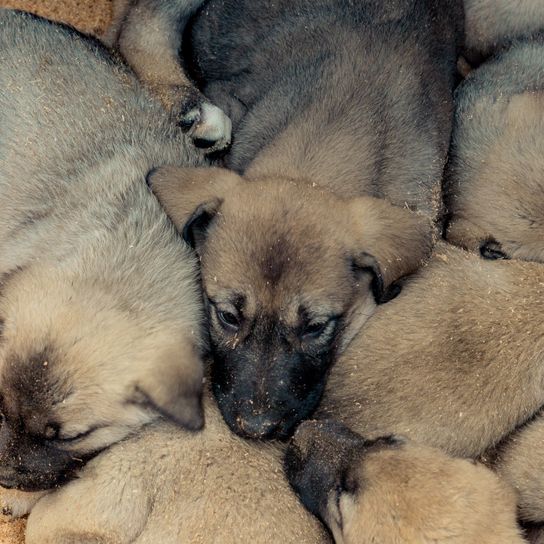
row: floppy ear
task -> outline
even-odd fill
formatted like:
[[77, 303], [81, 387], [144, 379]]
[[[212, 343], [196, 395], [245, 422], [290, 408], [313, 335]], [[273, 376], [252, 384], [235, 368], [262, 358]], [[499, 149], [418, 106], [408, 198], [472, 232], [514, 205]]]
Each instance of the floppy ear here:
[[181, 168], [168, 166], [156, 169], [149, 174], [147, 180], [151, 189], [172, 221], [187, 243], [197, 249], [205, 239], [207, 229], [220, 209], [223, 200], [236, 185], [243, 181], [241, 177], [230, 170], [219, 168]]
[[487, 241], [493, 239], [491, 233], [486, 231], [482, 228], [470, 221], [462, 217], [454, 216], [449, 223], [447, 227], [445, 236], [446, 240], [452, 244], [463, 248], [471, 252], [478, 252], [481, 247], [485, 245]]
[[350, 203], [352, 213], [355, 218], [356, 237], [359, 246], [354, 250], [353, 263], [358, 269], [371, 272], [373, 276], [372, 289], [377, 302], [382, 301], [385, 292], [389, 290], [394, 282], [418, 269], [431, 254], [435, 233], [432, 223], [426, 216], [393, 205], [384, 200], [370, 197], [359, 197]]
[[163, 352], [157, 360], [140, 377], [135, 387], [133, 402], [150, 408], [188, 430], [200, 430], [204, 424], [204, 416], [202, 407], [203, 365], [198, 349], [191, 341], [187, 340], [176, 347], [171, 346]]

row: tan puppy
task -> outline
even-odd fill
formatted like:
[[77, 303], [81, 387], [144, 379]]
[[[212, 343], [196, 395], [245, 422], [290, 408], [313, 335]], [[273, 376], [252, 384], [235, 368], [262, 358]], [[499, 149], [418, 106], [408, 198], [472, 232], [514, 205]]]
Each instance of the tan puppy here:
[[195, 258], [181, 241], [145, 183], [146, 175], [160, 163], [194, 164], [197, 160], [186, 138], [168, 122], [160, 105], [153, 103], [132, 74], [97, 43], [69, 29], [21, 13], [0, 9], [0, 388], [0, 485], [32, 491], [48, 489], [69, 479], [87, 459], [162, 414], [194, 430], [204, 425], [200, 403], [202, 376], [200, 324], [202, 313]]
[[529, 35], [544, 28], [544, 3], [540, 0], [464, 0], [465, 12], [465, 28], [467, 55], [471, 60], [478, 62], [492, 54], [501, 45], [515, 38]]
[[516, 525], [515, 492], [484, 466], [464, 459], [454, 459], [437, 450], [395, 437], [381, 438], [368, 442], [339, 423], [330, 422], [304, 422], [296, 432], [286, 455], [286, 468], [290, 481], [306, 506], [327, 523], [337, 544], [520, 544], [524, 542]]
[[544, 462], [542, 451], [544, 444], [544, 419], [540, 415], [513, 434], [499, 447], [497, 455], [492, 464], [496, 471], [518, 491], [518, 506], [520, 518], [529, 522], [544, 522]]
[[[544, 139], [544, 35], [529, 41], [517, 42], [473, 72], [457, 90], [455, 122], [447, 178], [446, 203], [451, 219], [446, 238], [454, 244], [492, 256], [544, 261], [544, 156], [542, 152]], [[539, 1], [540, 9], [544, 12], [544, 2]]]
[[382, 200], [365, 197], [344, 200], [315, 185], [296, 183], [282, 177], [247, 180], [227, 170], [165, 168], [158, 171], [150, 180], [153, 190], [185, 239], [194, 245], [200, 258], [202, 283], [210, 315], [210, 330], [213, 350], [212, 383], [223, 416], [235, 432], [252, 437], [288, 436], [297, 422], [307, 417], [319, 401], [330, 365], [355, 336], [393, 282], [418, 268], [430, 251], [429, 223], [425, 217], [391, 205]]
[[539, 264], [516, 261], [488, 261], [451, 246], [441, 245], [428, 266], [409, 279], [398, 297], [378, 309], [331, 370], [324, 398], [318, 411], [321, 417], [339, 419], [363, 435], [371, 438], [389, 433], [405, 435], [419, 442], [442, 448], [450, 454], [465, 457], [477, 457], [529, 419], [544, 405], [544, 338], [542, 334], [541, 308], [544, 303], [544, 267]]
[[322, 525], [305, 510], [289, 487], [282, 470], [283, 449], [273, 444], [246, 441], [229, 432], [210, 394], [206, 401], [206, 426], [201, 433], [186, 432], [166, 423], [158, 423], [114, 446], [88, 463], [75, 480], [40, 500], [29, 515], [26, 536], [26, 544], [106, 543], [111, 544], [176, 544], [180, 543], [203, 544], [225, 543], [258, 544], [277, 542], [288, 544], [326, 544], [331, 541]]

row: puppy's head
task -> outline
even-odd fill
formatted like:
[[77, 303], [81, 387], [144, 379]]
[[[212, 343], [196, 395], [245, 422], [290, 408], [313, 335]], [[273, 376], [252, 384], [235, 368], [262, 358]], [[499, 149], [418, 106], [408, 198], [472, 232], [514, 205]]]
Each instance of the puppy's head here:
[[190, 330], [181, 330], [178, 323], [151, 321], [145, 309], [129, 308], [114, 294], [100, 291], [89, 282], [81, 285], [75, 277], [68, 280], [60, 273], [41, 265], [16, 272], [5, 280], [0, 291], [0, 412], [0, 486], [29, 490], [49, 489], [68, 478], [90, 457], [162, 414], [189, 428], [198, 429], [204, 424], [200, 401], [202, 378], [202, 365], [199, 357], [197, 323], [193, 339]]
[[328, 370], [338, 351], [345, 347], [372, 313], [376, 304], [397, 279], [417, 268], [430, 250], [430, 230], [426, 219], [377, 199], [365, 198], [344, 201], [318, 187], [293, 183], [287, 180], [269, 179], [248, 182], [231, 172], [219, 169], [165, 169], [157, 171], [150, 183], [153, 190], [185, 239], [194, 246], [200, 258], [202, 282], [208, 309], [213, 353], [212, 376], [213, 389], [224, 418], [234, 432], [247, 437], [264, 438], [289, 436], [295, 424], [313, 411], [321, 395]]
[[515, 496], [512, 490], [502, 482], [488, 469], [471, 461], [451, 458], [438, 450], [419, 445], [399, 437], [383, 437], [369, 442], [339, 423], [329, 421], [306, 421], [299, 426], [286, 452], [285, 470], [290, 483], [306, 507], [329, 527], [337, 543], [354, 544], [377, 542], [445, 542], [455, 537], [456, 541], [476, 544], [484, 541], [484, 535], [495, 534], [499, 542], [520, 542], [515, 516]]

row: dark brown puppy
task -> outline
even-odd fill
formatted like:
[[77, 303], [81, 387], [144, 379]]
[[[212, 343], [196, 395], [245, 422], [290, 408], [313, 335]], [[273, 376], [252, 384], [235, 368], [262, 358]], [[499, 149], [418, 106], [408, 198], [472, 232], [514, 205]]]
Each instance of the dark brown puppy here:
[[483, 465], [468, 460], [451, 458], [438, 450], [396, 437], [387, 437], [369, 442], [337, 422], [309, 422], [300, 425], [287, 452], [285, 463], [287, 475], [306, 507], [326, 523], [334, 536], [336, 544], [423, 544], [520, 544], [524, 542], [516, 524], [515, 492]]
[[[345, 197], [366, 194], [386, 198], [395, 204], [423, 211], [435, 220], [440, 207], [440, 181], [450, 136], [453, 86], [456, 75], [457, 53], [463, 43], [463, 8], [461, 0], [366, 0], [358, 2], [347, 0], [282, 0], [272, 3], [262, 0], [164, 0], [157, 2], [139, 0], [127, 14], [119, 43], [136, 72], [160, 85], [185, 85], [186, 79], [176, 62], [181, 40], [181, 31], [198, 4], [202, 4], [186, 34], [184, 58], [208, 98], [233, 118], [235, 138], [225, 164], [238, 172], [311, 180]], [[122, 45], [124, 36], [130, 36], [130, 47]]]
[[431, 244], [429, 222], [425, 217], [368, 196], [344, 200], [313, 184], [304, 185], [281, 177], [248, 181], [227, 169], [160, 169], [150, 180], [153, 190], [186, 240], [193, 244], [200, 258], [202, 283], [209, 311], [209, 323], [215, 360], [211, 367], [214, 392], [226, 421], [235, 432], [252, 437], [287, 436], [298, 421], [307, 417], [318, 403], [331, 363], [346, 347], [375, 309], [377, 302], [394, 281], [418, 268], [429, 252]]
[[529, 40], [519, 41], [497, 55], [471, 74], [456, 92], [456, 112], [447, 178], [446, 204], [451, 218], [446, 234], [449, 241], [459, 246], [491, 256], [544, 261], [544, 121], [544, 34]]

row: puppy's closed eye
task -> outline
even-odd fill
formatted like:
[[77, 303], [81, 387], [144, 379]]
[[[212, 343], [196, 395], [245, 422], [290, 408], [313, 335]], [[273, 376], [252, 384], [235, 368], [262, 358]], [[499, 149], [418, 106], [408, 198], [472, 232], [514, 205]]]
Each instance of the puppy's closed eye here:
[[335, 329], [337, 322], [337, 317], [332, 317], [325, 320], [318, 320], [309, 322], [302, 327], [300, 333], [300, 338], [304, 341], [310, 341], [319, 339], [323, 340], [329, 337]]
[[483, 258], [489, 260], [506, 260], [510, 257], [503, 251], [500, 243], [492, 239], [490, 239], [482, 244], [480, 247], [480, 253]]

